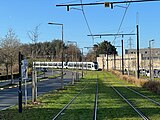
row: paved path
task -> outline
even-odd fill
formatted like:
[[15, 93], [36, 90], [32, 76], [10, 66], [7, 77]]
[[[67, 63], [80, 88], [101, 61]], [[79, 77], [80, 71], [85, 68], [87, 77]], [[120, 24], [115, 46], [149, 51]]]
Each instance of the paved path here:
[[[10, 88], [2, 90], [0, 90], [0, 110], [2, 110], [7, 108], [13, 105], [18, 104], [18, 87], [14, 88]], [[53, 90], [57, 89], [61, 87], [61, 78], [59, 77], [55, 79], [47, 79], [43, 81], [38, 82], [37, 85], [38, 89], [37, 87], [38, 95], [40, 95], [46, 93]], [[72, 78], [72, 76], [70, 72], [65, 72], [68, 74], [64, 75], [64, 85], [66, 85], [71, 82]], [[33, 85], [29, 84], [27, 86], [28, 99], [31, 99], [31, 94], [32, 86]], [[22, 89], [24, 95], [24, 86], [22, 86]], [[23, 99], [24, 101], [24, 96]]]

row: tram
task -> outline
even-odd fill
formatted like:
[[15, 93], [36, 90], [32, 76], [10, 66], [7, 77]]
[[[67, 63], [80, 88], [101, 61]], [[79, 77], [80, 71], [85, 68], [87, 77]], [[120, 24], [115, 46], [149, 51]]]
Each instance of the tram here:
[[[94, 70], [98, 70], [98, 63], [96, 62], [63, 62], [63, 68], [68, 69], [79, 69]], [[33, 66], [36, 68], [60, 68], [58, 69], [62, 68], [62, 62], [33, 62]]]

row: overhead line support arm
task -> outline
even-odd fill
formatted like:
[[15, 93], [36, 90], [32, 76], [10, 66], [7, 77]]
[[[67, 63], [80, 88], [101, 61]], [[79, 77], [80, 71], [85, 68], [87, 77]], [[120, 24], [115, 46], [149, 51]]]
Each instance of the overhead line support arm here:
[[126, 35], [124, 36], [129, 35], [137, 35], [135, 34], [129, 34], [125, 33], [127, 34], [124, 33], [122, 34], [100, 34], [88, 35], [86, 36], [101, 36], [99, 37], [104, 36], [119, 36], [119, 35], [123, 36]]
[[69, 7], [74, 6], [86, 6], [95, 5], [99, 5], [104, 4], [106, 8], [107, 7], [110, 7], [110, 5], [113, 10], [113, 5], [116, 4], [130, 3], [134, 3], [147, 2], [153, 2], [160, 1], [160, 0], [135, 0], [133, 1], [124, 1], [110, 2], [100, 2], [92, 3], [88, 3], [80, 4], [82, 3], [76, 4], [59, 4], [55, 6], [59, 7], [63, 7], [66, 6], [67, 7], [67, 11], [69, 11]]

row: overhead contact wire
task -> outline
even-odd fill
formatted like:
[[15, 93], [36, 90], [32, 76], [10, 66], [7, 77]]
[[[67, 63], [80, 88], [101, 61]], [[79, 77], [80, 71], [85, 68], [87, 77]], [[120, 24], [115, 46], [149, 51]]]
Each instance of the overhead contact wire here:
[[[88, 28], [89, 32], [91, 34], [92, 38], [93, 42], [94, 45], [94, 36], [92, 36], [93, 35], [91, 31], [91, 29], [88, 22], [87, 18], [84, 11], [83, 5], [81, 5], [83, 15]], [[83, 4], [82, 0], [80, 0], [81, 4]]]
[[[130, 5], [130, 2], [126, 8], [121, 21], [118, 29], [117, 34], [119, 33], [122, 25], [125, 17], [128, 9]], [[115, 35], [114, 41], [113, 39], [113, 43], [114, 43], [117, 37]]]

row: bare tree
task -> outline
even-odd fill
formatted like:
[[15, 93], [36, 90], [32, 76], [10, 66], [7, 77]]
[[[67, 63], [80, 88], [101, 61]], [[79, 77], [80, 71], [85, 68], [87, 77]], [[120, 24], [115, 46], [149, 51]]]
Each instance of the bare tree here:
[[93, 49], [90, 49], [86, 56], [86, 61], [94, 61], [95, 59], [95, 53]]
[[38, 49], [37, 45], [36, 45], [38, 41], [39, 34], [38, 30], [39, 31], [40, 24], [38, 25], [33, 29], [35, 30], [30, 31], [27, 33], [29, 37], [33, 44], [36, 44], [30, 49], [32, 50], [31, 53], [31, 57], [32, 59], [36, 59], [38, 51]]
[[79, 60], [77, 61], [82, 61], [82, 57], [81, 48], [79, 48], [75, 45], [73, 44], [69, 44], [64, 48], [67, 49], [63, 52], [66, 54], [65, 58], [66, 56], [66, 61], [74, 61]]
[[10, 65], [11, 69], [11, 85], [13, 82], [13, 69], [12, 69], [14, 64], [18, 59], [18, 54], [20, 43], [19, 39], [17, 37], [12, 29], [9, 29], [9, 30], [5, 37], [1, 39], [0, 43], [1, 42], [0, 46], [1, 48], [1, 59], [2, 63], [4, 63], [6, 67], [7, 78], [8, 80], [8, 68]]

